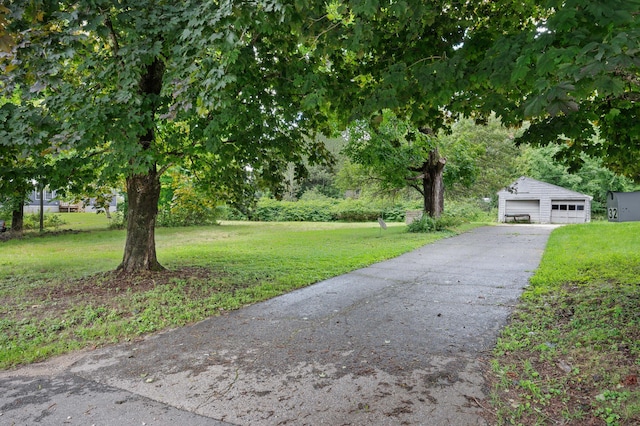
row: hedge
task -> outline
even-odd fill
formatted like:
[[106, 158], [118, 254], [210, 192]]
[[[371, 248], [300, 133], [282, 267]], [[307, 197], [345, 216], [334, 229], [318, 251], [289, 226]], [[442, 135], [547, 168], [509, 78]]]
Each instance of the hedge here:
[[381, 216], [387, 221], [403, 221], [407, 209], [415, 208], [415, 205], [404, 205], [398, 204], [390, 206], [382, 206], [378, 204], [361, 200], [348, 199], [344, 200], [330, 199], [290, 201], [280, 201], [264, 198], [259, 200], [253, 219], [259, 221], [299, 221], [322, 222], [339, 221], [354, 222], [375, 221]]

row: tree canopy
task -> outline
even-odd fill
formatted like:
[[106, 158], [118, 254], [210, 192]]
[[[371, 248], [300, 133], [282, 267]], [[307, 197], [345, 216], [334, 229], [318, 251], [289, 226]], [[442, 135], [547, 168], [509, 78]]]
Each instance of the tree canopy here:
[[519, 142], [541, 145], [554, 141], [563, 147], [557, 154], [576, 167], [581, 161], [581, 153], [601, 158], [610, 169], [640, 181], [638, 105], [639, 92], [640, 0], [589, 1], [571, 0], [466, 2], [376, 1], [363, 2], [334, 2], [328, 19], [342, 24], [336, 37], [343, 42], [333, 61], [352, 64], [353, 80], [360, 88], [351, 98], [353, 115], [375, 119], [381, 108], [389, 108], [408, 118], [417, 126], [425, 125], [437, 129], [451, 123], [452, 118], [462, 115], [485, 121], [493, 112], [507, 125], [519, 126], [526, 120], [531, 123]]
[[23, 148], [31, 147], [33, 155], [39, 140], [46, 140], [51, 150], [96, 166], [104, 180], [120, 175], [126, 178], [129, 207], [128, 236], [121, 270], [160, 269], [155, 256], [154, 227], [160, 186], [158, 177], [172, 165], [181, 164], [197, 170], [226, 197], [233, 198], [246, 184], [249, 176], [271, 185], [276, 193], [287, 163], [320, 162], [328, 157], [326, 150], [310, 136], [329, 122], [330, 109], [320, 107], [332, 89], [325, 82], [331, 73], [325, 60], [300, 42], [304, 11], [309, 14], [317, 9], [307, 4], [287, 5], [272, 2], [126, 1], [12, 1], [3, 6], [3, 35], [12, 35], [11, 52], [2, 56], [2, 87], [7, 96], [18, 96], [20, 105], [38, 107], [36, 112], [52, 124], [46, 128], [35, 126], [18, 130]]
[[[504, 34], [493, 40], [475, 69], [469, 69], [467, 79], [474, 82], [469, 93], [475, 94], [466, 99], [469, 110], [494, 111], [507, 123], [514, 124], [529, 119], [531, 124], [520, 141], [543, 146], [552, 141], [562, 146], [557, 155], [567, 160], [575, 169], [581, 162], [581, 154], [601, 158], [607, 167], [640, 182], [638, 102], [640, 98], [640, 22], [640, 0], [587, 1], [573, 0], [548, 0], [536, 3], [538, 11], [534, 18], [524, 22], [522, 29]], [[476, 57], [477, 51], [465, 53], [466, 45], [460, 50], [465, 57]]]

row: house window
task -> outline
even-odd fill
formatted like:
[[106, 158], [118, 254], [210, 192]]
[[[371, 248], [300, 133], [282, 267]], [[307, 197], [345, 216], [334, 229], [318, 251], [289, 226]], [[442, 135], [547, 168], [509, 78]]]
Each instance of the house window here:
[[[54, 199], [57, 195], [56, 191], [51, 191], [47, 189], [46, 189], [42, 191], [43, 195], [43, 199], [46, 201], [49, 201]], [[40, 191], [38, 190], [34, 190], [34, 194], [33, 199], [39, 202], [40, 198]]]
[[552, 210], [559, 210], [559, 205], [557, 204], [552, 204]]
[[563, 204], [561, 205], [560, 206], [560, 210], [562, 211], [566, 211], [568, 206], [564, 204]]
[[584, 207], [586, 206], [583, 205], [578, 205], [576, 206], [578, 211], [584, 211]]
[[569, 205], [568, 208], [571, 211], [575, 211], [576, 209], [576, 205]]

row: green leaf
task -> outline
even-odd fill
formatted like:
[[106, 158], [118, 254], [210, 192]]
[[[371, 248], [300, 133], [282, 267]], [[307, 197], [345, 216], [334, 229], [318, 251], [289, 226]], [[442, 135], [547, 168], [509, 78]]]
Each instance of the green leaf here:
[[634, 16], [630, 11], [624, 10], [617, 10], [613, 13], [612, 18], [612, 22], [614, 25], [621, 26], [629, 23], [633, 23], [634, 21]]
[[537, 96], [532, 99], [526, 102], [524, 112], [524, 117], [534, 117], [539, 115], [544, 110], [546, 106], [546, 102], [542, 96]]
[[516, 81], [522, 79], [528, 74], [531, 69], [531, 63], [532, 65], [531, 57], [526, 54], [519, 57], [518, 58], [515, 63], [515, 66], [512, 72], [512, 81]]
[[547, 108], [551, 115], [554, 116], [558, 114], [557, 108], [565, 114], [579, 111], [579, 107], [578, 103], [571, 99], [556, 99], [549, 104]]
[[7, 34], [0, 34], [0, 51], [4, 52], [8, 52], [7, 53], [11, 51], [14, 44], [14, 42], [11, 36]]
[[607, 76], [603, 76], [595, 80], [595, 85], [598, 91], [601, 96], [614, 95], [619, 95], [625, 92], [625, 86], [623, 82], [618, 79]]
[[605, 64], [599, 61], [592, 61], [585, 66], [580, 69], [580, 77], [587, 76], [592, 77], [605, 71]]
[[537, 72], [540, 74], [550, 74], [554, 71], [559, 60], [560, 51], [556, 49], [551, 49], [539, 57], [537, 61]]
[[360, 2], [353, 6], [353, 12], [357, 14], [361, 14], [366, 17], [371, 17], [375, 16], [378, 10], [379, 4], [379, 0], [365, 0]]

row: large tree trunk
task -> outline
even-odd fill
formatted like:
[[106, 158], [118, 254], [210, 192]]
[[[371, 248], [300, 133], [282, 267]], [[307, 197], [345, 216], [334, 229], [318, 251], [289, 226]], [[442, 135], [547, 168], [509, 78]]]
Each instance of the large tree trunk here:
[[19, 235], [22, 234], [24, 225], [24, 206], [20, 205], [19, 207], [15, 208], [12, 212], [12, 219], [11, 232]]
[[444, 188], [443, 175], [446, 159], [441, 157], [437, 149], [433, 149], [429, 154], [428, 160], [423, 163], [422, 178], [424, 205], [424, 210], [430, 217], [437, 218], [444, 212]]
[[[123, 260], [117, 270], [127, 273], [134, 273], [142, 271], [158, 271], [164, 269], [157, 260], [155, 244], [155, 228], [161, 187], [160, 176], [154, 164], [145, 174], [129, 175], [126, 180], [128, 202], [127, 225], [127, 234]], [[147, 66], [141, 77], [140, 84], [140, 93], [149, 100], [150, 112], [152, 116], [156, 114], [158, 98], [161, 93], [165, 68], [163, 62], [158, 57]], [[143, 152], [152, 151], [154, 147], [155, 135], [155, 124], [150, 124], [145, 134], [141, 135], [139, 142]]]
[[128, 201], [127, 226], [127, 234], [123, 260], [117, 270], [129, 273], [150, 270], [156, 271], [165, 269], [157, 261], [155, 245], [155, 227], [161, 186], [159, 176], [155, 167], [146, 174], [129, 176], [126, 181]]

